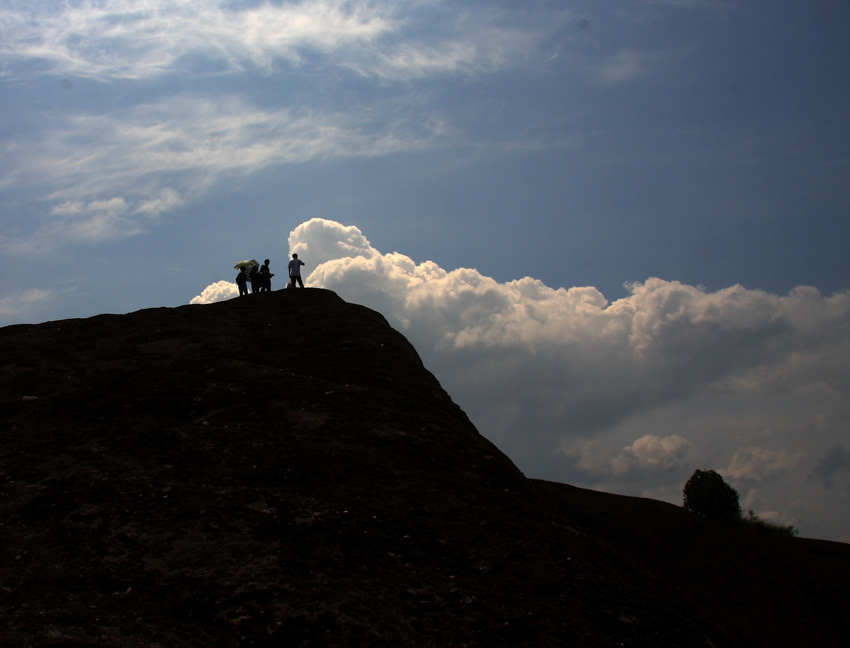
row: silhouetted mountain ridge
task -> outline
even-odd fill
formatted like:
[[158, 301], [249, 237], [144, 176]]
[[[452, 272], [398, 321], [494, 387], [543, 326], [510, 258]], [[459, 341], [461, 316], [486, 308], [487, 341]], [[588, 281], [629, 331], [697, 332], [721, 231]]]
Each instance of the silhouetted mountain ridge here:
[[525, 478], [502, 452], [481, 436], [423, 365], [413, 347], [379, 314], [318, 289], [265, 293], [209, 305], [166, 308], [0, 329], [2, 456], [0, 467], [0, 646], [675, 646], [842, 645], [848, 632], [850, 545], [776, 536], [710, 523], [662, 502], [610, 495]]

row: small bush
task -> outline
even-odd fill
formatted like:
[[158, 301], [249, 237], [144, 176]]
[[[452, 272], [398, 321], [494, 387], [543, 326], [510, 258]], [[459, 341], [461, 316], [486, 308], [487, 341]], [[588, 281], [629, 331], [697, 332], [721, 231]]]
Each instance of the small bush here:
[[713, 470], [696, 470], [684, 486], [683, 490], [684, 500], [684, 508], [697, 514], [713, 520], [726, 521], [735, 521], [741, 519], [741, 509], [739, 503], [739, 496], [736, 490], [727, 484], [719, 474]]
[[789, 525], [785, 526], [769, 522], [761, 519], [750, 509], [742, 520], [746, 524], [761, 531], [775, 533], [783, 535], [794, 536], [798, 535], [799, 531], [794, 525]]

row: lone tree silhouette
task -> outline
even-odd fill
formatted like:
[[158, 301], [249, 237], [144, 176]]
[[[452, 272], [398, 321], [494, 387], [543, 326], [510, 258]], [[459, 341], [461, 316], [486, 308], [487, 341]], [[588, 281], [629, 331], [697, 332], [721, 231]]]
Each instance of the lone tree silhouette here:
[[734, 521], [740, 519], [741, 511], [738, 492], [723, 480], [720, 474], [712, 470], [704, 471], [697, 469], [683, 487], [684, 503], [684, 508], [695, 513], [710, 519], [724, 521]]

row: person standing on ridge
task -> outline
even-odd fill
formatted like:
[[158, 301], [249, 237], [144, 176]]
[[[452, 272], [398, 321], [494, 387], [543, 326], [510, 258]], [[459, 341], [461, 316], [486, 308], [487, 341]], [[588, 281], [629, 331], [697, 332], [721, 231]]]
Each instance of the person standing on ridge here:
[[300, 273], [300, 267], [305, 265], [298, 257], [297, 253], [292, 255], [292, 259], [288, 265], [290, 280], [292, 287], [295, 288], [297, 283], [304, 289], [304, 285]]
[[248, 290], [247, 286], [248, 278], [248, 271], [247, 267], [240, 268], [240, 270], [236, 278], [236, 282], [239, 290], [239, 296], [248, 295]]
[[272, 273], [270, 273], [269, 263], [270, 263], [269, 259], [266, 259], [260, 269], [261, 283], [260, 288], [260, 292], [271, 291], [271, 278], [275, 275]]
[[258, 265], [253, 265], [249, 272], [249, 279], [251, 287], [251, 293], [257, 293], [261, 290], [262, 286], [262, 278], [261, 278]]

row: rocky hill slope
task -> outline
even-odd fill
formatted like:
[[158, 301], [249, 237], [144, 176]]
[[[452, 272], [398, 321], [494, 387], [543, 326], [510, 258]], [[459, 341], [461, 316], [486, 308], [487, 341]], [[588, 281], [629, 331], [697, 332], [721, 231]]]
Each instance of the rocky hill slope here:
[[346, 303], [330, 291], [310, 289], [259, 294], [220, 303], [0, 328], [0, 646], [204, 647], [255, 646], [662, 646], [843, 645], [850, 628], [850, 545], [763, 534], [697, 519], [675, 506], [526, 479], [499, 450], [483, 438], [422, 364], [413, 347], [376, 312]]

